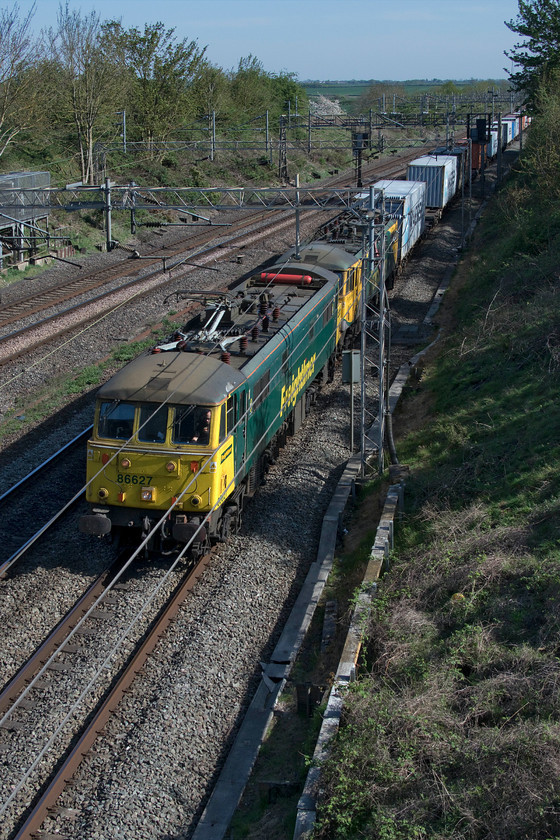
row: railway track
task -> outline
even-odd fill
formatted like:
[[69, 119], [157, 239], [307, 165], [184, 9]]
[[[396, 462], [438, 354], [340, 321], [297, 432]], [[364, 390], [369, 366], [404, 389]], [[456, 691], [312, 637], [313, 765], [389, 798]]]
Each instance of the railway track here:
[[[0, 729], [12, 739], [11, 749], [18, 755], [18, 770], [10, 775], [9, 794], [0, 804], [0, 818], [13, 823], [12, 837], [24, 839], [33, 837], [61, 792], [115, 709], [207, 565], [211, 556], [205, 555], [193, 566], [176, 574], [173, 567], [161, 573], [146, 601], [146, 592], [137, 597], [133, 582], [121, 582], [126, 563], [121, 558], [88, 589], [40, 647], [5, 687], [0, 696]], [[158, 592], [165, 584], [168, 591], [157, 609], [153, 605]], [[134, 649], [123, 652], [125, 637]], [[4, 744], [4, 751], [10, 750], [10, 745]], [[29, 785], [35, 794], [30, 796]], [[25, 807], [31, 798], [32, 806]]]
[[[3, 537], [0, 549], [0, 579], [4, 577], [10, 568], [69, 510], [73, 507], [80, 497], [83, 484], [83, 479], [80, 468], [83, 461], [84, 447], [93, 426], [88, 427], [50, 455], [40, 464], [24, 476], [0, 496], [0, 510], [2, 510], [2, 527]], [[21, 500], [29, 491], [35, 501], [35, 508], [40, 510], [42, 521], [37, 523], [34, 516], [22, 516]], [[51, 492], [57, 480], [56, 472], [61, 473], [60, 483], [65, 488], [63, 492]], [[24, 503], [23, 508], [29, 510], [29, 503]]]
[[[253, 631], [255, 624], [259, 621], [265, 593], [271, 594], [277, 608], [282, 586], [268, 578], [272, 566], [282, 567], [294, 553], [306, 550], [308, 542], [312, 545], [312, 538], [306, 529], [315, 511], [320, 490], [323, 486], [314, 483], [316, 477], [323, 468], [335, 474], [347, 445], [347, 435], [341, 435], [347, 410], [347, 395], [342, 393], [339, 407], [334, 412], [331, 406], [327, 414], [326, 407], [312, 423], [312, 429], [305, 429], [303, 440], [298, 439], [287, 454], [272, 471], [271, 481], [264, 489], [264, 493], [254, 501], [255, 509], [247, 515], [247, 530], [253, 533], [254, 543], [259, 542], [259, 550], [243, 542], [241, 561], [234, 560], [234, 554], [240, 550], [239, 539], [234, 540], [231, 550], [225, 551], [209, 584], [208, 594], [200, 597], [201, 612], [198, 618], [189, 618], [186, 625], [192, 635], [194, 626], [197, 631], [191, 645], [185, 644], [185, 659], [173, 662], [175, 679], [181, 681], [183, 671], [191, 666], [189, 659], [199, 647], [201, 659], [194, 662], [193, 669], [208, 668], [211, 673], [217, 667], [219, 671], [218, 686], [211, 676], [205, 675], [203, 680], [208, 692], [204, 703], [220, 711], [228, 707], [217, 689], [239, 678], [238, 670], [244, 667], [238, 663], [228, 677], [223, 655], [216, 645], [217, 638], [222, 649], [232, 634], [236, 637], [235, 645], [240, 646]], [[121, 771], [117, 767], [113, 772], [110, 767], [102, 772], [107, 789], [118, 797], [118, 780]], [[301, 482], [310, 482], [310, 495], [304, 497], [299, 487], [292, 484], [296, 463], [302, 470]], [[83, 811], [83, 822], [73, 835], [69, 830], [68, 836], [88, 836], [88, 829], [93, 830], [94, 821]], [[189, 750], [198, 755], [193, 744], [193, 725], [180, 718], [184, 736], [189, 742]], [[246, 576], [248, 567], [252, 568], [252, 554], [256, 551], [262, 554], [263, 562], [250, 581]], [[307, 436], [314, 432], [313, 447], [320, 452], [316, 464], [307, 453]], [[156, 793], [146, 793], [146, 801], [153, 795], [164, 797], [163, 786], [169, 783], [164, 778], [164, 768], [160, 765], [159, 776], [161, 784]], [[221, 732], [221, 751], [234, 723], [230, 716]], [[135, 834], [132, 815], [124, 817], [120, 812], [117, 817], [123, 821], [131, 837]], [[247, 622], [237, 629], [238, 615], [234, 625], [232, 619], [234, 605], [238, 613], [247, 613]], [[208, 616], [211, 621], [210, 639], [200, 637], [200, 628]], [[218, 601], [224, 605], [223, 624], [214, 625], [214, 610], [219, 608]], [[195, 796], [201, 793], [192, 792], [194, 806], [188, 806], [185, 818], [193, 820], [197, 807]], [[290, 590], [297, 572], [291, 565], [288, 574]], [[239, 577], [241, 585], [236, 592], [239, 602], [234, 601], [233, 587]], [[155, 690], [153, 685], [162, 686], [160, 679], [155, 677], [152, 688], [144, 689], [143, 694]], [[271, 627], [278, 619], [267, 618], [264, 623], [267, 628]], [[415, 292], [414, 309], [418, 309], [421, 295]], [[65, 807], [76, 807], [67, 804], [73, 800], [70, 794], [64, 798]], [[97, 802], [91, 808], [98, 813], [104, 803]], [[188, 703], [193, 703], [193, 695], [184, 689]], [[143, 837], [157, 836], [146, 828]], [[144, 745], [140, 752], [145, 755], [151, 748]], [[286, 505], [286, 519], [278, 520]], [[176, 823], [166, 831], [180, 831]], [[333, 455], [328, 449], [335, 441], [336, 447]], [[105, 804], [109, 816], [111, 804], [109, 799]], [[427, 291], [425, 305], [429, 305], [430, 295]], [[109, 753], [120, 753], [119, 749], [108, 749]], [[213, 764], [205, 770], [211, 776]], [[263, 641], [258, 642], [258, 650], [262, 651]], [[112, 836], [109, 828], [105, 830], [105, 836]], [[54, 668], [53, 676], [61, 673]], [[189, 764], [189, 772], [193, 773], [193, 767]], [[342, 390], [338, 383], [334, 389]], [[270, 508], [269, 513], [264, 513], [265, 508]], [[190, 786], [185, 782], [191, 796]], [[327, 425], [332, 420], [333, 428]], [[264, 638], [271, 632], [267, 629]], [[165, 738], [172, 736], [167, 732]]]
[[[106, 314], [134, 299], [144, 296], [155, 290], [161, 291], [167, 284], [176, 283], [195, 268], [184, 265], [186, 260], [176, 255], [177, 259], [164, 271], [158, 269], [135, 278], [122, 285], [75, 304], [37, 322], [29, 324], [0, 338], [0, 366], [13, 361], [29, 351], [82, 326], [92, 319], [101, 319]], [[280, 230], [293, 224], [292, 218], [279, 222], [277, 218], [271, 220], [269, 212], [267, 222], [259, 227], [258, 231], [247, 234], [245, 230], [236, 236], [229, 238], [228, 242], [211, 245], [203, 251], [196, 254], [197, 267], [202, 267], [231, 255], [232, 251], [250, 245], [269, 234], [273, 230]], [[277, 214], [285, 216], [285, 209]], [[307, 215], [311, 215], [314, 211], [307, 211]], [[180, 270], [171, 272], [177, 266]], [[136, 260], [130, 260], [137, 266]]]
[[[294, 221], [292, 212], [286, 219], [286, 208], [277, 210], [255, 211], [233, 221], [227, 235], [216, 238], [215, 229], [208, 228], [167, 248], [163, 254], [153, 252], [142, 255], [137, 260], [130, 252], [127, 258], [102, 270], [92, 271], [83, 277], [71, 279], [61, 285], [4, 306], [0, 312], [0, 330], [54, 308], [58, 310], [37, 322], [28, 323], [0, 337], [0, 366], [19, 358], [30, 349], [40, 346], [96, 318], [100, 318], [133, 298], [147, 294], [166, 283], [175, 282], [194, 269], [188, 266], [189, 258], [199, 267], [230, 256], [234, 250], [249, 246], [278, 230], [291, 227]], [[417, 148], [413, 153], [375, 167], [374, 180], [384, 177], [396, 177], [401, 174], [407, 161], [418, 154]], [[323, 215], [323, 210], [303, 209], [302, 216], [308, 220], [316, 215]], [[348, 178], [341, 178], [330, 183], [331, 187], [344, 183]], [[85, 299], [59, 310], [63, 305], [80, 297]], [[164, 262], [166, 268], [149, 269]], [[100, 290], [92, 299], [89, 293]], [[132, 275], [136, 275], [123, 284]]]

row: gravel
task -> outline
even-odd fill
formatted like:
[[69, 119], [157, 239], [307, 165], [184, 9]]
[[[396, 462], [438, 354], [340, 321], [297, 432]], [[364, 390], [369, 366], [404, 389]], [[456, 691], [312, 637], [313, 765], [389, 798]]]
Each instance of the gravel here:
[[[64, 810], [49, 819], [43, 828], [73, 839], [190, 837], [261, 672], [259, 663], [270, 654], [310, 563], [314, 560], [322, 517], [348, 455], [348, 388], [336, 380], [319, 394], [317, 407], [294, 440], [290, 440], [246, 511], [242, 532], [217, 549], [216, 556], [125, 700], [59, 802]], [[65, 605], [90, 580], [95, 568], [109, 556], [110, 548], [76, 535], [71, 523], [61, 527], [55, 539], [37, 553], [25, 572], [0, 584], [0, 602], [10, 630], [0, 650], [0, 661], [9, 671], [16, 663], [10, 651], [28, 648], [41, 639]], [[97, 360], [109, 351], [117, 335], [132, 335], [164, 314], [163, 295], [154, 294], [88, 333], [35, 368], [20, 365], [18, 385], [3, 389], [3, 410], [14, 404], [18, 387], [30, 392], [44, 380]], [[440, 246], [437, 231], [428, 236], [422, 247], [436, 248], [420, 272], [411, 261], [403, 279], [410, 304], [398, 303], [394, 293], [395, 316], [406, 324], [428, 304], [441, 278], [441, 269], [455, 258], [456, 234], [446, 233], [447, 217]], [[46, 433], [13, 440], [0, 456], [0, 467], [9, 466], [16, 453], [28, 450], [28, 462], [38, 459], [60, 432], [60, 423], [46, 424]], [[258, 263], [291, 244], [285, 235], [249, 249], [247, 263]], [[87, 397], [66, 409], [65, 429], [70, 437], [91, 408]], [[221, 279], [234, 279], [239, 270], [230, 264], [220, 265]], [[137, 577], [150, 582], [150, 570]], [[70, 590], [61, 598], [60, 587]], [[200, 283], [208, 282], [200, 271]], [[373, 400], [375, 387], [368, 387]]]

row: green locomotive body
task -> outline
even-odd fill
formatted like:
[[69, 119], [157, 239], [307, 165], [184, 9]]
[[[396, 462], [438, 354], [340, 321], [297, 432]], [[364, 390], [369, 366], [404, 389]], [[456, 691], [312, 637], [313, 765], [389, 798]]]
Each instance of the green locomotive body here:
[[[161, 550], [190, 546], [192, 552], [203, 551], [209, 543], [226, 538], [239, 524], [244, 501], [253, 494], [286, 436], [298, 430], [321, 384], [332, 372], [336, 353], [356, 332], [362, 288], [362, 249], [319, 241], [283, 255], [274, 265], [233, 287], [226, 295], [206, 295], [204, 309], [170, 340], [129, 363], [98, 391], [93, 437], [88, 444], [87, 496], [92, 511], [80, 519], [80, 531], [101, 536], [112, 533], [136, 542], [149, 536], [149, 546]], [[374, 291], [376, 278], [368, 278], [368, 295]]]

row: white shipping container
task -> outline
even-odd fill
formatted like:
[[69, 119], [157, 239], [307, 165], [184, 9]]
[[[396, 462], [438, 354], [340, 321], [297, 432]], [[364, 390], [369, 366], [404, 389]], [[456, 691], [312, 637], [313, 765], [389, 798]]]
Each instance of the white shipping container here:
[[424, 181], [427, 187], [426, 204], [428, 208], [444, 208], [454, 195], [456, 190], [457, 157], [444, 155], [432, 156], [427, 155], [416, 159], [409, 164], [407, 170], [407, 180], [414, 181]]
[[509, 144], [513, 139], [513, 134], [514, 124], [512, 120], [508, 119], [503, 119], [502, 122], [503, 125], [506, 126], [507, 132], [507, 143]]
[[490, 134], [490, 138], [487, 144], [486, 154], [488, 159], [494, 158], [497, 154], [498, 148], [498, 133], [497, 129], [495, 130], [491, 130]]
[[426, 182], [395, 180], [381, 180], [374, 184], [374, 191], [383, 190], [386, 213], [399, 220], [399, 233], [398, 262], [400, 263], [413, 247], [424, 231], [426, 203]]

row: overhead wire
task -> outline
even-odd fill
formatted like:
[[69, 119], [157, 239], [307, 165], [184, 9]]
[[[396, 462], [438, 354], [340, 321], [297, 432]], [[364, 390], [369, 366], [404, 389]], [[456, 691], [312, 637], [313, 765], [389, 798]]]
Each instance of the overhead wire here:
[[[72, 716], [96, 683], [135, 626], [144, 614], [178, 564], [184, 557], [197, 536], [196, 532], [180, 551], [160, 582], [154, 589], [138, 613], [134, 616], [72, 705], [19, 781], [13, 788], [8, 798], [0, 808], [0, 814], [4, 813], [9, 805], [13, 801]], [[185, 486], [172, 505], [164, 511], [157, 522], [128, 559], [105, 592], [101, 595], [73, 629], [65, 640], [64, 645], [77, 633], [84, 623], [147, 545], [153, 535], [163, 524], [169, 513], [185, 495], [194, 481], [194, 478]], [[282, 415], [283, 407], [281, 407], [254, 445], [248, 459], [258, 451], [263, 442], [267, 441], [271, 430]], [[15, 705], [20, 704], [60, 652], [62, 645], [54, 652], [38, 674], [19, 697]], [[203, 527], [219, 504], [226, 498], [230, 489], [234, 486], [243, 465], [233, 477], [211, 510], [207, 512], [199, 525], [199, 530]], [[216, 449], [206, 455], [201, 471], [209, 464], [223, 443], [222, 440]], [[246, 419], [250, 409], [248, 403], [245, 412], [239, 419], [231, 431], [226, 430], [227, 437], [233, 433], [240, 423]], [[327, 336], [320, 350], [324, 350], [336, 335], [337, 323], [335, 318], [334, 332]], [[292, 357], [308, 336], [303, 336], [291, 352]], [[84, 486], [65, 507], [63, 511], [84, 492]], [[126, 440], [112, 458], [128, 446], [132, 439]], [[315, 316], [314, 325], [323, 317], [324, 309]], [[327, 307], [338, 299], [335, 293], [327, 303]], [[280, 368], [273, 375], [273, 379], [282, 372]], [[11, 709], [0, 722], [0, 727], [11, 711]]]

